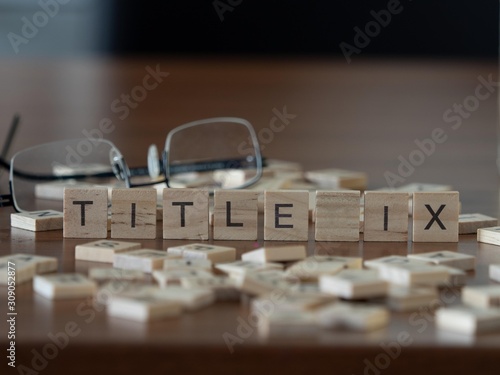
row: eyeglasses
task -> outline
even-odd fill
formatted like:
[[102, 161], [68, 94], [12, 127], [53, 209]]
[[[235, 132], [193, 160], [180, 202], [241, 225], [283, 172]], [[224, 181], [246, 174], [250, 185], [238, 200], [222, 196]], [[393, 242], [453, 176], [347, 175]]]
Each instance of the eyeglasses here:
[[229, 117], [218, 117], [188, 123], [174, 129], [168, 133], [163, 151], [160, 155], [155, 145], [150, 146], [147, 157], [147, 167], [130, 168], [118, 148], [110, 141], [98, 138], [88, 138], [59, 141], [44, 144], [20, 151], [11, 158], [10, 164], [0, 158], [0, 164], [10, 170], [9, 177], [10, 194], [0, 196], [0, 206], [14, 206], [17, 212], [51, 209], [62, 211], [63, 188], [67, 186], [75, 186], [142, 187], [147, 186], [176, 188], [177, 187], [239, 189], [247, 187], [258, 181], [262, 174], [263, 162], [257, 137], [251, 124], [244, 119]]

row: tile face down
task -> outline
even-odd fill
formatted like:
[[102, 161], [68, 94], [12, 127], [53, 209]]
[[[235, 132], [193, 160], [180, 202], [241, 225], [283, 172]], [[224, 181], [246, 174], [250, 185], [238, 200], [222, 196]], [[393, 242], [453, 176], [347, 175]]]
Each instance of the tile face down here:
[[403, 192], [398, 193], [394, 192], [371, 192], [365, 192], [364, 207], [364, 241], [377, 241], [406, 242], [408, 238], [408, 225], [409, 221], [408, 208], [408, 194]]
[[316, 241], [359, 241], [360, 217], [360, 191], [317, 191], [316, 196], [316, 206], [315, 237]]
[[214, 240], [257, 240], [258, 226], [258, 197], [259, 193], [255, 191], [237, 190], [216, 190], [214, 196]]
[[111, 238], [121, 239], [152, 239], [156, 238], [156, 221], [157, 209], [156, 205], [157, 199], [157, 193], [155, 189], [137, 189], [113, 189], [112, 194]]
[[196, 189], [164, 189], [163, 194], [163, 239], [170, 239], [208, 240], [209, 236], [209, 194], [208, 190]]
[[63, 229], [63, 213], [58, 211], [50, 210], [43, 210], [39, 211], [14, 213], [11, 214], [11, 226], [17, 228], [38, 232], [43, 231], [58, 230]]
[[305, 191], [282, 191], [265, 191], [264, 216], [264, 239], [267, 241], [271, 240], [282, 241], [308, 241], [309, 211], [309, 192]]
[[64, 216], [63, 237], [68, 238], [107, 238], [108, 204], [108, 189], [104, 187], [95, 187], [93, 188], [65, 188], [64, 193], [63, 210]]
[[413, 195], [413, 242], [458, 242], [459, 192], [415, 192]]

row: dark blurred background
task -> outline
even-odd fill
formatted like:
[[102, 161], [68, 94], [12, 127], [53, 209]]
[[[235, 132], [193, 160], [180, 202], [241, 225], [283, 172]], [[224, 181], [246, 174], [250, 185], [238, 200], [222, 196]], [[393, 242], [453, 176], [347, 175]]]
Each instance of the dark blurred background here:
[[[392, 7], [396, 10], [387, 26], [377, 27], [372, 24], [372, 32], [378, 33], [362, 50], [362, 57], [382, 56], [472, 58], [496, 58], [498, 54], [499, 36], [499, 0], [468, 1], [446, 0], [357, 1], [293, 0], [282, 1], [242, 0], [143, 1], [133, 0], [0, 0], [0, 29], [2, 33], [0, 44], [0, 54], [4, 56], [63, 55], [101, 54], [111, 55], [160, 54], [193, 55], [232, 54], [245, 55], [302, 56], [307, 55], [342, 56], [341, 42], [357, 48], [354, 42], [357, 26], [364, 32], [367, 25], [375, 19], [373, 15]], [[37, 37], [22, 45], [16, 54], [7, 35], [13, 33], [22, 36], [23, 16], [30, 21], [43, 4], [57, 10], [57, 17], [51, 17], [49, 22], [38, 30]]]

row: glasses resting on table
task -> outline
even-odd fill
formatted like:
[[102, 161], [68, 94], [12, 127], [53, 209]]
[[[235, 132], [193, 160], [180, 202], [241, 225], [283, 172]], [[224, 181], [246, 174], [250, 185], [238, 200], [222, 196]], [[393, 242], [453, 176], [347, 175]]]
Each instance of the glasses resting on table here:
[[17, 212], [50, 209], [62, 210], [62, 191], [65, 186], [100, 186], [133, 188], [137, 187], [156, 186], [173, 188], [180, 187], [205, 188], [209, 189], [220, 188], [238, 189], [247, 187], [258, 181], [262, 175], [263, 163], [257, 138], [252, 125], [244, 119], [229, 117], [220, 117], [191, 122], [176, 128], [168, 133], [163, 151], [160, 155], [155, 145], [150, 146], [147, 157], [147, 167], [132, 168], [128, 166], [122, 154], [114, 144], [106, 140], [95, 138], [86, 138], [52, 142], [32, 147], [18, 152], [11, 158], [10, 165], [4, 160], [0, 160], [3, 167], [10, 168], [9, 178], [10, 194], [0, 196], [0, 206], [14, 206]]

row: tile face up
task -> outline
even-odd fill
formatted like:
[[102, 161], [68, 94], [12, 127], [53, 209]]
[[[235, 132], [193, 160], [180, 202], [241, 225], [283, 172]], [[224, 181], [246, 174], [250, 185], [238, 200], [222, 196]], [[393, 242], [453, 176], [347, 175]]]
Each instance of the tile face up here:
[[58, 230], [63, 229], [63, 213], [58, 211], [50, 210], [41, 210], [43, 211], [24, 212], [11, 214], [11, 226], [17, 228], [38, 232], [43, 231]]
[[111, 238], [124, 239], [136, 238], [137, 239], [152, 239], [156, 238], [156, 220], [157, 210], [156, 206], [157, 200], [157, 194], [155, 189], [113, 189], [112, 194]]
[[108, 208], [108, 189], [104, 187], [98, 188], [64, 188], [64, 198], [63, 207], [64, 219], [63, 236], [66, 238], [107, 238]]
[[413, 242], [458, 242], [459, 195], [459, 192], [415, 192], [413, 195]]
[[315, 228], [315, 237], [316, 241], [359, 241], [360, 217], [360, 191], [317, 191], [316, 195]]
[[200, 189], [164, 189], [163, 194], [163, 239], [180, 239], [203, 240], [208, 240], [209, 236], [209, 191]]
[[230, 191], [224, 190], [216, 190], [214, 196], [214, 240], [257, 240], [258, 226], [258, 192], [243, 190], [234, 190]]
[[219, 246], [207, 244], [191, 244], [185, 245], [171, 247], [167, 249], [168, 253], [180, 255], [185, 258], [194, 259], [201, 258], [209, 260], [214, 263], [219, 263], [234, 262], [236, 259], [236, 249], [232, 247]]
[[479, 242], [500, 246], [500, 226], [495, 226], [497, 227], [482, 228], [477, 230], [477, 241]]
[[498, 225], [498, 219], [491, 217], [478, 213], [471, 214], [459, 214], [459, 234], [476, 234], [478, 229], [483, 228], [493, 227]]
[[475, 267], [475, 257], [470, 255], [449, 251], [444, 250], [442, 251], [431, 252], [425, 253], [413, 254], [409, 254], [408, 258], [441, 265], [445, 265], [451, 267], [457, 268], [463, 270], [473, 270]]
[[150, 273], [154, 270], [163, 269], [165, 260], [180, 258], [180, 255], [170, 254], [165, 251], [150, 249], [140, 249], [128, 252], [118, 253], [114, 254], [113, 266], [116, 268], [134, 270], [138, 270], [143, 272]]
[[321, 291], [328, 293], [347, 299], [356, 299], [378, 297], [387, 295], [389, 286], [388, 282], [380, 278], [376, 270], [349, 269], [340, 272], [334, 275], [321, 275], [319, 278], [319, 283]]
[[278, 246], [274, 247], [266, 246], [262, 248], [247, 252], [242, 255], [242, 261], [250, 261], [262, 263], [271, 262], [282, 262], [298, 260], [306, 258], [306, 250], [305, 246], [301, 245], [290, 245], [288, 246]]
[[78, 260], [113, 263], [115, 253], [130, 251], [138, 249], [141, 247], [140, 243], [118, 241], [114, 240], [100, 240], [75, 246], [75, 259]]
[[408, 225], [409, 221], [408, 210], [408, 194], [403, 192], [365, 192], [364, 207], [364, 241], [381, 241], [406, 242], [408, 238]]
[[63, 299], [89, 297], [93, 295], [97, 290], [97, 286], [94, 282], [79, 274], [73, 273], [66, 274], [40, 275], [34, 277], [33, 286], [35, 292], [49, 299]]
[[284, 241], [308, 241], [309, 211], [309, 192], [305, 191], [287, 191], [281, 190], [279, 191], [265, 191], [264, 216], [264, 238], [267, 242], [269, 240]]

